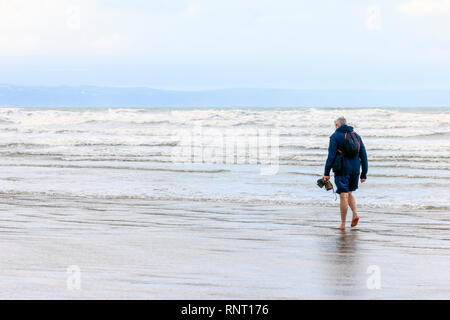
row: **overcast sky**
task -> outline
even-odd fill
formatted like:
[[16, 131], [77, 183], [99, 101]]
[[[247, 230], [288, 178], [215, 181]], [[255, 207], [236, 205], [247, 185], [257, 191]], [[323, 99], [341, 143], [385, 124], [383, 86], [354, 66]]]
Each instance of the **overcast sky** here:
[[0, 83], [23, 85], [78, 85], [139, 86], [174, 89], [198, 89], [250, 87], [304, 89], [450, 89], [450, 0], [420, 0], [376, 1], [354, 0], [338, 1], [260, 0], [37, 0], [0, 0]]

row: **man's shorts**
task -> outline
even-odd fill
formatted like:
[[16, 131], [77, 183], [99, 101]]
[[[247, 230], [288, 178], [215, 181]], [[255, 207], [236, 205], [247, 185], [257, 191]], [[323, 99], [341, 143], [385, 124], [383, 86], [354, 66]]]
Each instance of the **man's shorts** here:
[[345, 174], [337, 176], [335, 176], [335, 182], [337, 189], [336, 193], [340, 194], [342, 192], [347, 193], [345, 192], [350, 192], [355, 191], [358, 187], [359, 178], [360, 174], [358, 173], [351, 173], [349, 174]]

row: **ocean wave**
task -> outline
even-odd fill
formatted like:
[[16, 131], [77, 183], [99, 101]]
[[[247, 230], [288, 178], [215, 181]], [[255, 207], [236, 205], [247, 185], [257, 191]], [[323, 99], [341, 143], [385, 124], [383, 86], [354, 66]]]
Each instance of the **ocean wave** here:
[[[234, 197], [208, 197], [195, 195], [191, 196], [165, 196], [143, 195], [134, 195], [94, 193], [81, 193], [57, 192], [49, 191], [33, 192], [10, 189], [0, 191], [0, 199], [4, 197], [9, 199], [14, 197], [30, 199], [35, 199], [41, 202], [44, 197], [55, 199], [82, 202], [103, 200], [114, 201], [146, 201], [150, 202], [155, 201], [192, 202], [219, 203], [228, 203], [240, 205], [255, 205], [272, 206], [276, 207], [281, 206], [322, 207], [331, 207], [335, 208], [337, 204], [336, 202], [314, 200], [313, 204], [310, 199], [301, 200], [287, 199], [238, 198]], [[435, 205], [411, 203], [399, 203], [393, 204], [389, 202], [381, 203], [382, 202], [372, 203], [363, 202], [365, 203], [358, 203], [359, 210], [370, 209], [378, 209], [396, 211], [426, 210], [435, 211], [450, 211], [450, 206], [446, 205]], [[273, 208], [274, 212], [278, 208]]]
[[[442, 176], [432, 175], [434, 176], [419, 175], [404, 173], [406, 174], [389, 174], [369, 173], [371, 174], [367, 174], [371, 177], [384, 178], [397, 178], [418, 179], [422, 179], [443, 180], [450, 180], [450, 176]], [[312, 172], [287, 172], [287, 174], [299, 175], [310, 176], [321, 176], [316, 173]]]
[[110, 147], [124, 146], [141, 147], [157, 147], [155, 146], [163, 147], [167, 147], [165, 146], [171, 147], [179, 145], [179, 141], [167, 141], [169, 142], [165, 142], [143, 143], [130, 144], [124, 143], [100, 143], [96, 142], [88, 143], [90, 142], [82, 143], [74, 143], [73, 146], [83, 146], [83, 147], [87, 146], [91, 147], [92, 146], [99, 147], [97, 146]]
[[117, 142], [87, 142], [65, 141], [64, 143], [56, 140], [54, 144], [48, 143], [30, 143], [16, 142], [6, 143], [0, 144], [0, 149], [16, 149], [20, 148], [29, 149], [34, 149], [54, 147], [56, 146], [63, 147], [174, 147], [179, 145], [180, 141], [169, 141], [153, 142], [141, 143], [137, 141], [133, 143]]
[[37, 143], [31, 143], [15, 142], [11, 142], [9, 143], [0, 143], [0, 148], [16, 148], [20, 147], [25, 148], [34, 148], [38, 147], [41, 148], [45, 148], [50, 146], [49, 144]]
[[120, 170], [155, 171], [160, 171], [184, 173], [222, 173], [229, 172], [232, 170], [222, 169], [203, 170], [187, 169], [165, 168], [139, 167], [125, 166], [104, 166], [82, 165], [74, 165], [52, 164], [13, 164], [10, 163], [6, 164], [1, 164], [1, 166], [6, 167], [33, 167], [46, 168], [69, 169], [97, 169]]
[[111, 119], [99, 120], [93, 119], [91, 120], [87, 120], [83, 122], [81, 122], [77, 123], [81, 125], [84, 124], [111, 124], [116, 125], [120, 124], [131, 125], [131, 126], [136, 125], [160, 125], [169, 124], [173, 123], [169, 120], [153, 120], [155, 121], [147, 120], [130, 120], [126, 121], [122, 120]]
[[28, 158], [36, 158], [36, 160], [41, 159], [40, 157], [53, 160], [70, 161], [93, 161], [98, 162], [105, 161], [138, 162], [154, 162], [153, 157], [164, 157], [171, 158], [171, 155], [160, 152], [147, 152], [138, 154], [134, 154], [124, 153], [123, 154], [107, 153], [97, 154], [99, 153], [91, 154], [87, 153], [83, 154], [73, 153], [49, 152], [2, 152], [0, 150], [0, 156], [4, 158], [9, 158], [7, 157], [15, 158], [19, 157]]
[[[29, 160], [33, 159], [38, 160], [71, 161], [71, 162], [82, 161], [102, 162], [104, 161], [135, 162], [145, 162], [149, 163], [156, 162], [175, 163], [177, 159], [174, 156], [178, 153], [172, 153], [178, 149], [159, 149], [155, 150], [151, 149], [138, 150], [134, 153], [130, 150], [128, 145], [95, 144], [87, 146], [113, 147], [107, 150], [84, 149], [74, 149], [60, 150], [62, 148], [52, 149], [47, 146], [46, 148], [34, 148], [30, 146], [26, 148], [17, 150], [16, 148], [0, 148], [0, 156], [5, 159], [10, 158], [23, 158]], [[450, 171], [450, 159], [437, 159], [424, 157], [420, 158], [395, 159], [387, 158], [370, 159], [370, 167], [384, 169], [397, 169], [435, 171]], [[280, 155], [278, 160], [271, 155], [267, 156], [259, 155], [258, 159], [249, 157], [249, 153], [243, 153], [234, 158], [235, 162], [227, 164], [232, 165], [239, 165], [252, 163], [257, 160], [262, 163], [265, 163], [277, 161], [279, 166], [318, 167], [323, 167], [326, 159], [326, 154], [317, 155], [313, 154], [309, 155], [295, 154]], [[191, 161], [194, 163], [217, 163], [218, 157], [213, 155], [209, 157], [206, 154], [201, 161]], [[180, 159], [186, 162], [186, 154], [180, 154]], [[124, 149], [114, 148], [119, 146], [124, 146]], [[156, 145], [152, 144], [147, 146], [153, 147]], [[136, 145], [135, 147], [142, 147], [142, 145]], [[87, 145], [76, 145], [78, 147]]]
[[[266, 125], [284, 127], [297, 127], [301, 128], [306, 126], [317, 128], [326, 132], [334, 119], [338, 114], [351, 114], [352, 123], [356, 128], [371, 129], [380, 129], [385, 132], [391, 132], [388, 130], [407, 130], [413, 128], [419, 129], [431, 124], [430, 129], [446, 127], [450, 122], [450, 112], [433, 112], [426, 110], [420, 111], [384, 109], [338, 109], [330, 108], [319, 109], [313, 108], [291, 109], [241, 109], [237, 108], [193, 109], [179, 110], [155, 108], [140, 109], [130, 108], [105, 109], [99, 108], [91, 109], [87, 108], [81, 109], [39, 109], [17, 108], [0, 108], [0, 119], [14, 124], [32, 126], [41, 126], [59, 124], [65, 125], [72, 124], [111, 122], [134, 124], [145, 123], [149, 124], [186, 123], [202, 122], [206, 124], [215, 122], [226, 123], [230, 126], [241, 125]], [[409, 131], [414, 134], [414, 130]]]
[[[377, 133], [369, 133], [373, 128], [364, 128], [364, 135], [360, 134], [364, 140], [368, 138], [382, 138], [389, 139], [412, 138], [416, 139], [419, 138], [441, 138], [450, 137], [450, 130], [442, 131], [435, 131], [430, 132], [429, 130], [421, 132], [419, 127], [417, 128], [405, 127], [399, 132], [395, 134], [389, 133], [389, 131], [384, 131]], [[280, 133], [280, 137], [310, 137], [327, 139], [333, 132], [326, 133], [306, 132], [304, 128], [300, 131], [288, 132], [284, 132]], [[287, 126], [272, 126], [270, 127], [280, 129]], [[292, 126], [292, 128], [297, 128], [297, 126]], [[380, 130], [378, 127], [374, 130]]]

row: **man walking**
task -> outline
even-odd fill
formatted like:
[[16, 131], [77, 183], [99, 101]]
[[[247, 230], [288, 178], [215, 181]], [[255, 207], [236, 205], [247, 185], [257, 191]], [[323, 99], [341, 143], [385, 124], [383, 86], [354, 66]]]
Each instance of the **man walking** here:
[[[330, 171], [333, 167], [337, 192], [340, 196], [341, 225], [337, 228], [345, 231], [345, 224], [349, 205], [353, 214], [351, 227], [356, 226], [359, 220], [356, 207], [356, 201], [352, 192], [358, 188], [358, 180], [361, 178], [361, 183], [365, 182], [368, 169], [368, 164], [366, 150], [361, 138], [357, 133], [353, 131], [353, 127], [347, 125], [346, 119], [340, 116], [335, 122], [336, 131], [330, 137], [330, 141], [328, 151], [328, 157], [325, 165], [324, 178], [325, 181], [330, 179]], [[362, 167], [362, 172], [360, 177], [360, 167]]]

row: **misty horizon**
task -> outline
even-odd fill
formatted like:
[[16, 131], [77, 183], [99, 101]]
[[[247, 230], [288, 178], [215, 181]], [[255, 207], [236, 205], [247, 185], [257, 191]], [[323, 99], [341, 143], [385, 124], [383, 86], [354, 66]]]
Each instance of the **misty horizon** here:
[[19, 86], [1, 84], [0, 89], [0, 106], [23, 107], [446, 107], [450, 106], [450, 91], [442, 90], [344, 90], [309, 89], [302, 90], [267, 88], [238, 88], [195, 90], [172, 90], [144, 87], [90, 86]]

